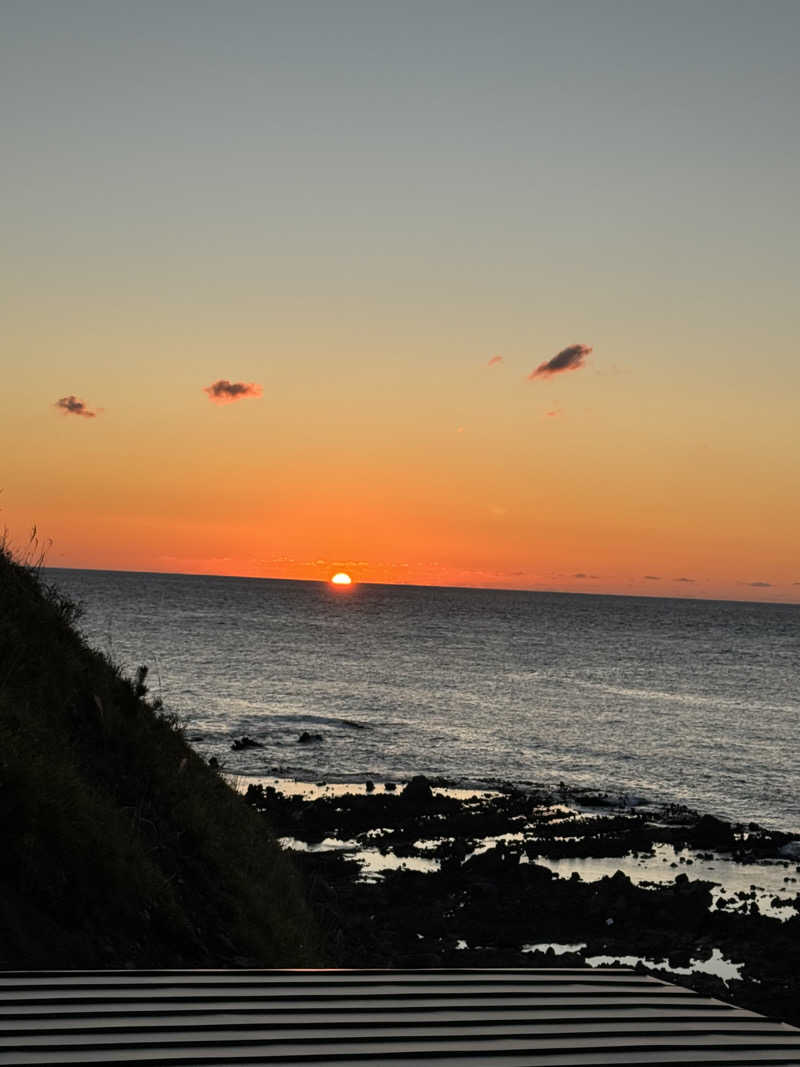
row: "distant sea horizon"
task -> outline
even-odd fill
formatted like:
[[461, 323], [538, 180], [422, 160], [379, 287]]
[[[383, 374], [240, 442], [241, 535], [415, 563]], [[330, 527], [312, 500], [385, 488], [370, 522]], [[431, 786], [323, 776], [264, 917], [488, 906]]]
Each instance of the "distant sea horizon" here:
[[[371, 586], [392, 588], [453, 590], [524, 593], [570, 596], [585, 596], [654, 600], [695, 600], [718, 603], [783, 605], [800, 608], [800, 600], [760, 599], [756, 596], [747, 598], [717, 597], [700, 593], [688, 594], [676, 593], [665, 595], [646, 593], [597, 592], [590, 589], [562, 589], [547, 587], [531, 587], [418, 583], [400, 582], [382, 582], [353, 579], [353, 586]], [[189, 578], [212, 578], [273, 582], [288, 582], [328, 586], [331, 579], [319, 578], [293, 578], [244, 574], [222, 574], [203, 572], [159, 570], [133, 570], [124, 568], [70, 567], [42, 565], [42, 573], [63, 572], [182, 577]]]
[[[233, 774], [335, 781], [402, 779], [418, 772], [459, 782], [500, 780], [607, 790], [664, 803], [677, 803], [736, 820], [800, 832], [798, 663], [800, 659], [800, 606], [789, 603], [599, 593], [360, 583], [339, 591], [325, 581], [47, 567], [45, 578], [86, 607], [81, 625], [88, 640], [128, 671], [147, 663], [151, 688], [180, 719], [194, 748]], [[234, 752], [232, 743], [246, 734], [259, 746]]]

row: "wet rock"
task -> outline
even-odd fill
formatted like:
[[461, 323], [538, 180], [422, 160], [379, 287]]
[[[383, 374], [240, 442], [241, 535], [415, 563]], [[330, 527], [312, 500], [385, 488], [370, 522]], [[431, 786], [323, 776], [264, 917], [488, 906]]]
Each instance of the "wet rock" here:
[[691, 948], [684, 947], [678, 950], [673, 950], [668, 956], [667, 961], [670, 967], [677, 968], [689, 968], [694, 953]]
[[264, 748], [263, 744], [244, 734], [241, 738], [235, 739], [231, 745], [231, 749], [234, 751], [238, 751], [257, 748]]
[[319, 743], [323, 741], [323, 736], [319, 733], [312, 733], [307, 731], [303, 731], [298, 738], [298, 743], [303, 744]]
[[694, 827], [689, 829], [686, 837], [693, 848], [730, 850], [736, 845], [736, 838], [733, 827], [728, 823], [711, 815], [703, 815], [697, 822]]
[[433, 800], [433, 794], [428, 779], [424, 776], [419, 775], [412, 778], [406, 785], [401, 795], [403, 800], [408, 804], [418, 807], [429, 805]]
[[613, 807], [614, 801], [606, 794], [600, 794], [588, 793], [580, 796], [580, 801], [584, 806], [591, 807], [601, 807], [599, 808]]

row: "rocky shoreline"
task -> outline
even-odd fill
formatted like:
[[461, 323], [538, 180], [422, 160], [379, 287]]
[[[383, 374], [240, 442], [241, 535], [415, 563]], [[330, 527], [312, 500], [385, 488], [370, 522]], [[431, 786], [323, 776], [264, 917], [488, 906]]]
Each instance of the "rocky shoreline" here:
[[678, 806], [658, 806], [597, 793], [502, 785], [475, 793], [419, 777], [398, 788], [367, 783], [357, 791], [292, 790], [251, 783], [245, 794], [248, 803], [264, 815], [302, 871], [333, 966], [414, 967], [572, 966], [625, 960], [695, 989], [794, 1024], [800, 1024], [800, 846], [798, 836], [728, 822]]

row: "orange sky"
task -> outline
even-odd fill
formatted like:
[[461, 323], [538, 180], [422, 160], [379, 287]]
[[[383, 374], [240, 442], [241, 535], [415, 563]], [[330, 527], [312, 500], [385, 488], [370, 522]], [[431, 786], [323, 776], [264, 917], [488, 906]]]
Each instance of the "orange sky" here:
[[[18, 545], [36, 523], [52, 565], [322, 579], [343, 568], [359, 580], [800, 601], [800, 376], [795, 337], [797, 73], [788, 13], [756, 26], [756, 12], [652, 11], [578, 5], [550, 10], [509, 5], [501, 17], [477, 10], [457, 27], [435, 5], [427, 15], [341, 3], [336, 12], [253, 9], [234, 21], [221, 9], [198, 12], [189, 32], [176, 7], [102, 11], [93, 6], [5, 11], [3, 116], [10, 131], [2, 264], [4, 387], [0, 396], [0, 517]], [[593, 349], [570, 370], [530, 379], [533, 370], [573, 344]], [[206, 391], [219, 380], [242, 385], [232, 402], [218, 405]]]
[[[464, 361], [462, 382], [426, 383], [422, 397], [402, 382], [365, 385], [349, 376], [290, 408], [277, 401], [292, 389], [265, 386], [265, 396], [215, 407], [196, 384], [170, 396], [169, 412], [148, 410], [148, 394], [104, 409], [94, 420], [59, 413], [40, 395], [39, 409], [12, 416], [28, 430], [5, 486], [5, 514], [18, 541], [32, 522], [54, 543], [47, 556], [52, 565], [324, 579], [337, 568], [347, 569], [356, 580], [796, 600], [798, 497], [791, 494], [790, 423], [746, 444], [732, 442], [698, 412], [674, 439], [656, 415], [635, 409], [636, 374], [603, 376], [595, 353], [590, 364], [559, 381], [527, 382], [518, 367]], [[557, 391], [562, 414], [548, 418]], [[396, 399], [387, 409], [384, 393]]]

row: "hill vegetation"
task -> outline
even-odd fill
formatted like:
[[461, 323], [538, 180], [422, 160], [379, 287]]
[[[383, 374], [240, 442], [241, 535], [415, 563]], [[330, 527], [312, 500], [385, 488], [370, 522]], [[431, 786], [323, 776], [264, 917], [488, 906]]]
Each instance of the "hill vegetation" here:
[[38, 568], [20, 563], [3, 546], [0, 557], [0, 968], [295, 966], [319, 963], [316, 936], [297, 871], [275, 843], [266, 822], [186, 743], [175, 721], [146, 693], [146, 668], [129, 680], [103, 655], [87, 646], [76, 627], [80, 609], [45, 583]]

